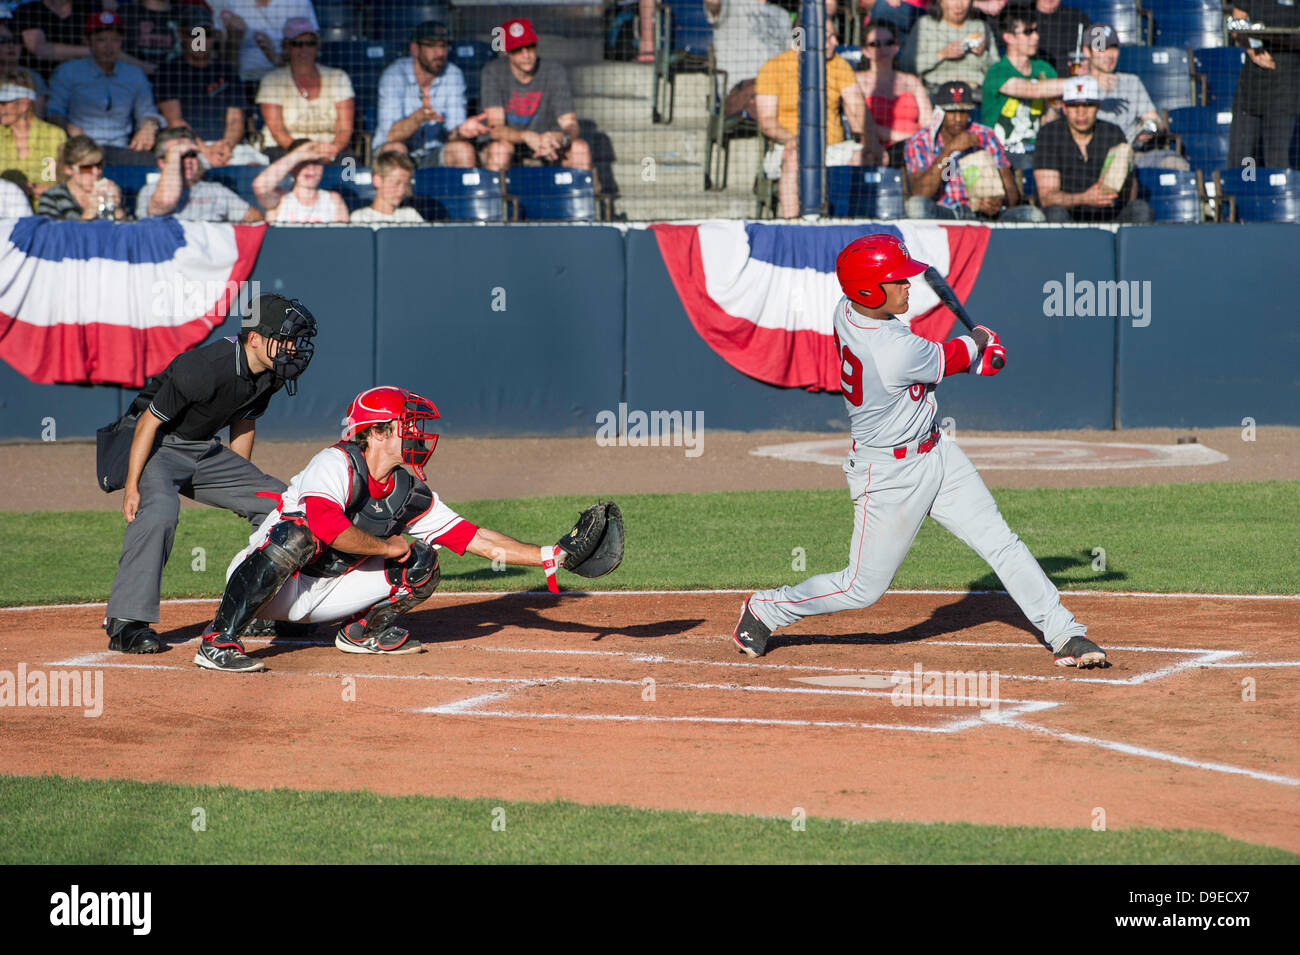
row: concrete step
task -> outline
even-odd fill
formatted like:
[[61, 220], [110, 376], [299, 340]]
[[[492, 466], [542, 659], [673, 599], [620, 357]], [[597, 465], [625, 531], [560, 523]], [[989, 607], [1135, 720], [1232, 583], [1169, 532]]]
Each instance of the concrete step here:
[[[590, 88], [581, 94], [575, 90], [575, 107], [580, 118], [595, 120], [602, 125], [627, 124], [643, 121], [651, 123], [653, 87], [645, 91], [633, 82], [631, 85], [610, 87], [606, 92]], [[678, 77], [672, 125], [703, 125], [708, 115], [708, 87], [705, 76], [684, 73]]]
[[574, 97], [605, 96], [640, 98], [648, 103], [653, 94], [653, 65], [606, 61], [572, 66], [569, 70], [569, 80]]
[[669, 199], [652, 196], [630, 196], [620, 199], [615, 206], [615, 213], [626, 216], [628, 221], [661, 221], [679, 219], [738, 218], [752, 218], [755, 210], [753, 196], [742, 195], [702, 193], [695, 196], [685, 196]]

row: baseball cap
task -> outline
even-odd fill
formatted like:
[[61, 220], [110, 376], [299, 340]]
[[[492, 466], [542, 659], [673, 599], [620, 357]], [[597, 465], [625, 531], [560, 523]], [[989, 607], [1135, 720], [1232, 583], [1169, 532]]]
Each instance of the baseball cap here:
[[186, 34], [197, 28], [213, 29], [214, 25], [214, 19], [211, 11], [207, 6], [191, 5], [177, 7], [175, 13], [178, 24]]
[[525, 18], [517, 18], [505, 22], [502, 26], [504, 35], [505, 51], [509, 52], [538, 43], [538, 37], [529, 19]]
[[283, 39], [291, 40], [305, 34], [318, 34], [318, 29], [308, 17], [291, 17], [285, 23], [283, 30]]
[[939, 87], [935, 94], [933, 102], [935, 106], [946, 111], [974, 110], [976, 106], [973, 89], [966, 83], [961, 81], [951, 81]]
[[411, 41], [416, 43], [433, 41], [451, 42], [450, 30], [444, 22], [437, 20], [430, 20], [419, 24], [412, 30]]
[[1099, 22], [1091, 25], [1085, 34], [1084, 41], [1088, 49], [1098, 51], [1113, 48], [1120, 46], [1120, 41], [1116, 32], [1113, 27], [1105, 23]]
[[1063, 102], [1071, 104], [1098, 104], [1100, 100], [1100, 88], [1096, 78], [1088, 75], [1068, 77], [1063, 94]]
[[93, 13], [88, 16], [85, 25], [85, 34], [89, 36], [105, 30], [113, 30], [122, 31], [120, 18], [111, 11], [104, 10]]

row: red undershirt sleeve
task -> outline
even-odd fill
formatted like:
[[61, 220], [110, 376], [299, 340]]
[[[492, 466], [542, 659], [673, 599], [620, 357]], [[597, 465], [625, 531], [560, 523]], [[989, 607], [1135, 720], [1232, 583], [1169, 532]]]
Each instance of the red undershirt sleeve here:
[[433, 539], [433, 542], [445, 547], [463, 556], [468, 546], [473, 539], [478, 530], [478, 526], [467, 520], [462, 519], [448, 530]]
[[977, 350], [973, 339], [968, 336], [962, 336], [945, 342], [943, 346], [944, 360], [944, 366], [943, 377], [967, 371], [975, 357]]
[[328, 546], [346, 529], [352, 525], [339, 505], [328, 498], [313, 495], [305, 497], [304, 506], [308, 528], [317, 539]]

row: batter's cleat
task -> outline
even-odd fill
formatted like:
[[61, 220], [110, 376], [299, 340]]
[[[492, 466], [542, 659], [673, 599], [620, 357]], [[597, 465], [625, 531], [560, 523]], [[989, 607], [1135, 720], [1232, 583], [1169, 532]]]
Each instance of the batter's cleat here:
[[106, 618], [104, 626], [109, 636], [109, 651], [137, 654], [154, 653], [161, 651], [162, 645], [157, 633], [145, 622], [130, 621], [113, 618]]
[[733, 634], [733, 640], [740, 650], [751, 657], [760, 657], [765, 654], [767, 641], [771, 634], [771, 630], [756, 617], [750, 609], [749, 602], [747, 599], [742, 607], [742, 613]]
[[402, 628], [393, 626], [387, 627], [375, 633], [365, 635], [366, 623], [358, 619], [346, 625], [337, 632], [335, 642], [337, 648], [347, 653], [400, 655], [420, 653], [425, 651], [419, 640], [410, 636], [409, 632]]
[[215, 633], [204, 634], [199, 650], [195, 653], [194, 662], [199, 667], [219, 671], [244, 673], [265, 671], [266, 667], [261, 661], [245, 655], [243, 645], [237, 640], [228, 640]]
[[1074, 636], [1061, 649], [1055, 652], [1054, 657], [1056, 665], [1064, 667], [1090, 668], [1095, 667], [1103, 667], [1107, 665], [1106, 653], [1098, 646], [1083, 636]]

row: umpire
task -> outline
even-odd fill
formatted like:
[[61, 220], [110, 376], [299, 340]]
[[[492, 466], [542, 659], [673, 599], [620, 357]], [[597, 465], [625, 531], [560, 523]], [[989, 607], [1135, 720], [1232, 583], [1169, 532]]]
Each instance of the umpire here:
[[[162, 574], [172, 547], [179, 514], [179, 493], [202, 503], [233, 510], [258, 527], [274, 505], [257, 492], [283, 492], [285, 484], [251, 464], [256, 421], [282, 386], [292, 396], [296, 391], [295, 381], [311, 360], [317, 326], [314, 317], [299, 301], [268, 293], [255, 300], [239, 334], [178, 355], [136, 398], [129, 413], [139, 416], [131, 443], [122, 510], [127, 523], [123, 547], [103, 624], [110, 638], [109, 649], [129, 653], [154, 653], [162, 646], [151, 624], [158, 622]], [[229, 447], [224, 447], [217, 433], [229, 426]]]

